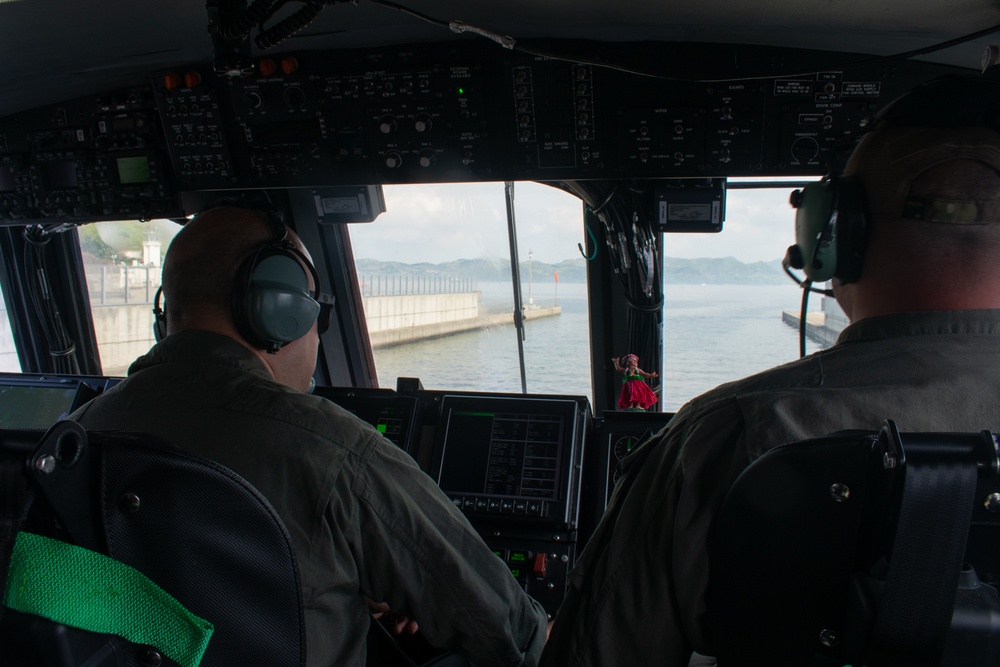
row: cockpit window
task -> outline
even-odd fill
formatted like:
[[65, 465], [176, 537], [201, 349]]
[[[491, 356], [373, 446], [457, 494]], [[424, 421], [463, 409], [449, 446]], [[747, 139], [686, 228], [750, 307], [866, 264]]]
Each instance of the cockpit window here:
[[[663, 410], [674, 411], [688, 400], [724, 382], [734, 380], [798, 358], [798, 324], [802, 292], [785, 274], [780, 263], [788, 246], [793, 244], [795, 212], [787, 202], [793, 187], [740, 188], [741, 181], [731, 180], [727, 196], [726, 218], [721, 234], [669, 234], [664, 236], [664, 331]], [[809, 302], [807, 353], [828, 346], [846, 322], [834, 300], [814, 295]]]
[[[352, 224], [350, 232], [380, 387], [395, 387], [397, 377], [417, 377], [427, 389], [454, 389], [519, 393], [522, 389], [517, 337], [513, 324], [514, 303], [504, 183], [385, 186], [386, 212], [370, 224]], [[515, 183], [513, 195], [522, 302], [525, 321], [523, 348], [527, 392], [591, 395], [589, 339], [585, 261], [576, 246], [583, 242], [582, 204], [575, 196], [538, 183]]]
[[171, 240], [181, 227], [170, 220], [155, 220], [145, 223], [134, 221], [110, 221], [84, 225], [79, 228], [80, 242], [103, 374], [110, 376], [124, 376], [130, 364], [153, 345], [152, 311], [155, 294], [160, 283], [162, 259]]
[[15, 345], [10, 323], [7, 312], [5, 301], [0, 297], [0, 372], [21, 372], [22, 370]]

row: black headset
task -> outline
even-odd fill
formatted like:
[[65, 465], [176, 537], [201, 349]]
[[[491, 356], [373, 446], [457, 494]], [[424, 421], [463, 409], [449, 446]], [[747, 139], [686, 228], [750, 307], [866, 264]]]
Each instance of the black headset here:
[[[275, 353], [284, 345], [305, 335], [317, 320], [322, 309], [318, 297], [318, 275], [306, 257], [285, 238], [287, 233], [283, 232], [283, 236], [262, 246], [242, 263], [236, 274], [232, 295], [233, 316], [237, 329], [244, 338], [256, 347], [264, 348], [268, 353]], [[309, 289], [310, 276], [316, 288]]]
[[[272, 354], [285, 345], [305, 335], [318, 321], [318, 333], [323, 334], [328, 327], [334, 298], [320, 292], [317, 272], [307, 257], [289, 241], [287, 229], [276, 213], [264, 210], [263, 214], [274, 224], [277, 233], [275, 238], [260, 246], [242, 262], [235, 275], [232, 293], [232, 313], [237, 330], [249, 343]], [[160, 305], [162, 287], [157, 290], [154, 301], [154, 336], [157, 342], [166, 337], [167, 324], [165, 314]], [[311, 279], [313, 288], [308, 288]]]
[[154, 297], [153, 320], [153, 327], [154, 341], [159, 342], [167, 336], [167, 325], [166, 316], [160, 304], [162, 293], [162, 284], [157, 290]]
[[[790, 202], [796, 209], [795, 233], [797, 242], [788, 249], [784, 261], [785, 267], [803, 270], [809, 282], [824, 282], [835, 277], [845, 284], [858, 280], [863, 265], [869, 228], [864, 187], [855, 178], [840, 176], [838, 169], [834, 174], [791, 193]], [[960, 127], [985, 126], [1000, 131], [1000, 86], [995, 78], [987, 76], [946, 76], [923, 84], [900, 97], [880, 112], [869, 125], [875, 132], [882, 123], [920, 127]]]

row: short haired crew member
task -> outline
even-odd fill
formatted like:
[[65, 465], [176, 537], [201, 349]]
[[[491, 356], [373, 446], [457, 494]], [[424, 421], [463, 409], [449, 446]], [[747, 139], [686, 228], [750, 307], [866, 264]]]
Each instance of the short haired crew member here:
[[[807, 190], [805, 197], [819, 196], [816, 231], [835, 221], [838, 245], [832, 282], [836, 298], [851, 322], [831, 348], [759, 374], [715, 388], [684, 405], [663, 431], [632, 452], [606, 514], [572, 572], [569, 592], [557, 616], [540, 664], [602, 667], [609, 665], [687, 665], [692, 652], [715, 655], [706, 597], [714, 517], [731, 485], [752, 460], [777, 445], [848, 429], [876, 430], [890, 417], [905, 431], [973, 431], [1000, 428], [1000, 197], [1000, 86], [989, 80], [953, 78], [919, 87], [887, 108], [854, 151], [842, 175]], [[812, 250], [799, 248], [800, 256], [809, 263]]]
[[328, 400], [307, 394], [315, 368], [319, 339], [317, 319], [325, 319], [311, 262], [297, 235], [259, 211], [229, 205], [200, 213], [177, 234], [166, 255], [163, 274], [162, 340], [131, 365], [126, 379], [72, 416], [88, 429], [148, 432], [193, 453], [220, 462], [249, 481], [269, 500], [283, 520], [296, 547], [304, 597], [308, 663], [309, 667], [364, 666], [370, 600], [416, 621], [431, 644], [456, 652], [481, 667], [535, 665], [545, 640], [547, 616], [538, 603], [529, 598], [451, 502], [413, 460], [368, 425]]

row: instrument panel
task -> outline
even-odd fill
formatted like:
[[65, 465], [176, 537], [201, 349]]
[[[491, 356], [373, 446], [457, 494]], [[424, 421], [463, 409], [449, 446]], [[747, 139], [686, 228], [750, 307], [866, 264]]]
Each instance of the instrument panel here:
[[[917, 61], [839, 66], [829, 54], [719, 45], [563, 45], [564, 56], [533, 55], [471, 41], [363, 51], [331, 50], [258, 58], [254, 74], [241, 78], [217, 77], [208, 62], [149, 73], [149, 84], [70, 101], [0, 119], [0, 224], [184, 216], [184, 192], [268, 188], [305, 188], [409, 183], [640, 178], [715, 178], [731, 176], [818, 176], [827, 172], [833, 151], [886, 103], [915, 84], [953, 70]], [[571, 52], [601, 54], [600, 62], [575, 58]]]
[[506, 564], [515, 580], [553, 616], [564, 599], [568, 574], [575, 562], [579, 546], [581, 485], [584, 459], [584, 443], [593, 425], [587, 397], [474, 393], [448, 393], [423, 390], [397, 393], [390, 390], [317, 387], [314, 393], [342, 406], [384, 433], [395, 444], [408, 451], [463, 514], [493, 552]]
[[[419, 391], [411, 392], [341, 387], [316, 387], [315, 394], [336, 403], [372, 426], [394, 444], [413, 456], [453, 502], [524, 589], [554, 617], [565, 595], [569, 573], [603, 511], [613, 485], [618, 459], [627, 455], [628, 443], [657, 431], [671, 418], [667, 413], [604, 412], [602, 418], [594, 421], [587, 397]], [[38, 429], [39, 433], [118, 382], [119, 378], [80, 376], [49, 376], [0, 373], [0, 417], [5, 428]]]

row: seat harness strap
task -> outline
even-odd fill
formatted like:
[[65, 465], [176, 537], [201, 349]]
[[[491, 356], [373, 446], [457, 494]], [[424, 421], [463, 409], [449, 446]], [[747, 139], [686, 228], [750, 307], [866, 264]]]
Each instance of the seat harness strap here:
[[136, 644], [153, 646], [183, 667], [198, 667], [214, 629], [211, 623], [192, 614], [174, 598], [137, 570], [108, 556], [64, 542], [21, 531], [17, 533], [3, 594], [3, 605], [19, 612], [40, 616], [65, 625], [96, 633], [117, 635]]
[[897, 656], [906, 655], [909, 665], [938, 665], [952, 620], [959, 578], [964, 559], [977, 479], [976, 465], [963, 461], [936, 461], [931, 463], [909, 462], [907, 466], [896, 536], [886, 580], [885, 593], [873, 627], [872, 648]]

